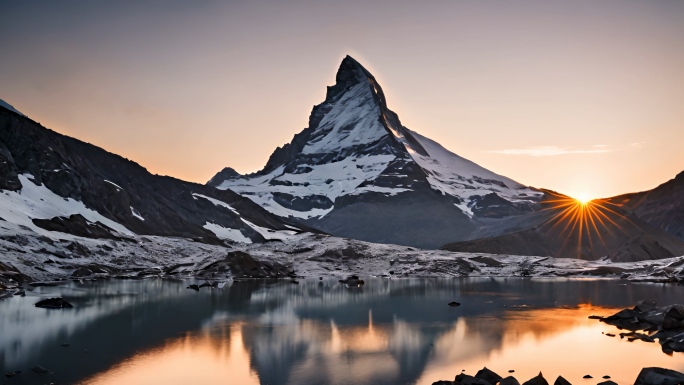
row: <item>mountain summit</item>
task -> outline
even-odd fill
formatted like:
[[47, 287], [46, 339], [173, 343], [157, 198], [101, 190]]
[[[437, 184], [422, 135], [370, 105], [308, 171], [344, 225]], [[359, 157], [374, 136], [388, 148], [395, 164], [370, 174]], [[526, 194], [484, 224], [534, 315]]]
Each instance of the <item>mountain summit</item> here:
[[274, 214], [293, 218], [334, 235], [370, 241], [433, 248], [454, 240], [465, 239], [480, 226], [479, 219], [505, 217], [534, 211], [544, 194], [488, 170], [447, 150], [439, 144], [403, 126], [397, 115], [389, 109], [382, 88], [371, 73], [350, 56], [345, 56], [339, 68], [334, 86], [328, 87], [325, 101], [313, 107], [307, 128], [295, 135], [291, 142], [275, 150], [261, 171], [248, 175], [218, 174], [208, 183], [220, 189], [231, 189], [251, 199]]

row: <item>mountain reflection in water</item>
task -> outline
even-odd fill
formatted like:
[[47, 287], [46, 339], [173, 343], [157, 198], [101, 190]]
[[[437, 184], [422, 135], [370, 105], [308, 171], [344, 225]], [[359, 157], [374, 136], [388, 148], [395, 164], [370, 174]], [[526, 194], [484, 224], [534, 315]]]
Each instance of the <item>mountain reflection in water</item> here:
[[[512, 368], [521, 383], [541, 371], [552, 382], [559, 373], [575, 384], [587, 373], [597, 378], [607, 374], [618, 383], [631, 383], [643, 366], [661, 366], [684, 371], [684, 354], [664, 355], [658, 345], [611, 338], [600, 333], [617, 332], [613, 327], [586, 318], [592, 314], [606, 315], [644, 298], [653, 298], [662, 304], [681, 302], [684, 286], [628, 283], [611, 280], [472, 279], [368, 279], [362, 288], [348, 288], [332, 280], [303, 280], [299, 283], [255, 281], [229, 283], [223, 290], [186, 291], [187, 282], [153, 280], [135, 281], [111, 281], [38, 288], [24, 298], [18, 297], [0, 302], [0, 371], [24, 371], [7, 383], [157, 384], [218, 383], [243, 384], [429, 384], [440, 379], [451, 379], [463, 369], [473, 374], [484, 365], [504, 376]], [[32, 307], [38, 298], [61, 295], [75, 305], [74, 309], [48, 310]], [[55, 372], [49, 376], [29, 372], [33, 365], [41, 365]], [[463, 305], [452, 309], [445, 304], [456, 299]]]

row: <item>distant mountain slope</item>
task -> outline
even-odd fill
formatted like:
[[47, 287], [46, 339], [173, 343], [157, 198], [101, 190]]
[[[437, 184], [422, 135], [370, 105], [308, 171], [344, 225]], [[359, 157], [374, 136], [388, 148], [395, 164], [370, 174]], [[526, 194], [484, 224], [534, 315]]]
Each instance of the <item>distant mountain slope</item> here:
[[607, 200], [626, 211], [632, 212], [648, 223], [656, 227], [664, 230], [684, 240], [684, 171], [678, 174], [675, 178], [649, 191], [620, 195]]
[[3, 226], [14, 225], [32, 229], [38, 233], [55, 237], [68, 237], [64, 232], [82, 236], [100, 237], [103, 230], [123, 236], [134, 234], [184, 237], [210, 243], [219, 243], [223, 240], [247, 242], [286, 237], [299, 230], [293, 223], [269, 213], [251, 201], [229, 190], [221, 190], [164, 176], [153, 175], [136, 163], [92, 145], [51, 131], [13, 110], [0, 106], [0, 190], [0, 215]]
[[348, 55], [343, 60], [337, 73], [335, 86], [328, 87], [325, 101], [312, 109], [308, 127], [294, 137], [290, 143], [276, 149], [262, 170], [251, 175], [240, 175], [227, 167], [208, 183], [221, 189], [231, 189], [247, 197], [273, 213], [293, 218], [334, 235], [370, 241], [434, 248], [446, 242], [465, 238], [480, 226], [479, 218], [501, 218], [535, 211], [543, 193], [526, 187], [510, 179], [494, 173], [447, 150], [437, 143], [403, 126], [395, 113], [388, 109], [382, 89], [372, 74]]
[[542, 204], [545, 208], [537, 212], [509, 219], [498, 227], [479, 234], [478, 239], [450, 243], [443, 246], [444, 250], [464, 252], [501, 253], [536, 256], [546, 256], [592, 260], [608, 257], [615, 262], [626, 262], [667, 258], [684, 255], [684, 241], [658, 228], [654, 227], [635, 215], [624, 211], [605, 200], [597, 200], [584, 205], [560, 194], [549, 192], [546, 199]]

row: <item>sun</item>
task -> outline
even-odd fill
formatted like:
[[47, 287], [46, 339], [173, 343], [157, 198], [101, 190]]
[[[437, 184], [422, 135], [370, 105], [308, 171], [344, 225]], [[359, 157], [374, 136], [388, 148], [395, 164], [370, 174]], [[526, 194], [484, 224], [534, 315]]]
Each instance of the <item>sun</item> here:
[[592, 201], [592, 198], [586, 193], [579, 193], [575, 198], [577, 201], [584, 205]]

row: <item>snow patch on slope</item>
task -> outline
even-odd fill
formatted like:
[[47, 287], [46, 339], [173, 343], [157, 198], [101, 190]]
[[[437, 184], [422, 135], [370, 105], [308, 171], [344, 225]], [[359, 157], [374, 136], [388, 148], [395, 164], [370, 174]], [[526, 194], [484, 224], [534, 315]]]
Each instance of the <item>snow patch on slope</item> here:
[[[226, 203], [217, 199], [205, 196], [205, 195], [193, 193], [193, 196], [202, 198], [210, 201], [216, 205], [227, 208], [239, 216], [241, 220], [251, 228], [263, 236], [266, 240], [275, 239], [286, 240], [299, 233], [297, 231], [287, 230], [273, 230], [259, 226], [243, 218], [233, 207]], [[246, 243], [251, 243], [251, 240], [247, 239], [249, 241], [237, 240], [238, 236], [235, 232], [238, 232], [242, 238], [246, 238], [237, 230], [224, 228], [215, 224], [208, 223], [203, 227], [213, 232], [220, 237], [227, 237], [230, 239], [240, 242]]]
[[131, 206], [130, 205], [130, 209], [133, 216], [140, 220], [145, 221], [145, 219]]
[[[247, 178], [237, 178], [224, 181], [218, 188], [223, 189], [230, 189], [250, 199], [274, 214], [286, 217], [291, 216], [306, 219], [314, 217], [322, 217], [332, 210], [332, 207], [327, 209], [313, 209], [309, 211], [303, 212], [284, 207], [273, 200], [273, 193], [284, 193], [299, 197], [305, 197], [313, 195], [320, 195], [325, 196], [334, 202], [337, 197], [349, 194], [357, 194], [359, 185], [366, 181], [372, 181], [378, 177], [391, 161], [395, 159], [395, 155], [371, 155], [358, 157], [351, 156], [339, 161], [316, 165], [308, 165], [311, 171], [297, 174], [285, 173], [282, 166], [265, 175]], [[395, 189], [374, 187], [368, 186], [368, 191], [382, 192], [392, 196], [408, 189], [400, 188]]]
[[[482, 196], [494, 192], [501, 197], [513, 202], [522, 201], [528, 201], [540, 198], [544, 194], [533, 190], [509, 178], [497, 174], [453, 153], [434, 141], [415, 132], [411, 131], [412, 135], [430, 156], [424, 156], [411, 149], [410, 145], [407, 141], [402, 140], [411, 156], [422, 169], [426, 171], [430, 185], [436, 190], [452, 196], [457, 196], [467, 201], [474, 196]], [[473, 216], [471, 209], [467, 204], [461, 204], [456, 206], [469, 216]]]
[[202, 227], [214, 233], [218, 238], [230, 240], [235, 242], [246, 243], [252, 243], [251, 239], [248, 238], [243, 235], [240, 230], [236, 229], [226, 228], [217, 224], [208, 222]]
[[19, 192], [9, 191], [3, 191], [0, 195], [0, 217], [8, 222], [28, 227], [37, 233], [55, 238], [68, 239], [74, 239], [72, 235], [45, 230], [33, 224], [32, 219], [50, 219], [57, 216], [66, 217], [75, 214], [80, 214], [90, 222], [99, 222], [116, 231], [130, 236], [135, 234], [122, 225], [85, 206], [82, 202], [69, 198], [64, 198], [56, 194], [43, 185], [38, 186], [29, 180], [34, 178], [29, 174], [23, 174], [18, 176], [23, 188]]

